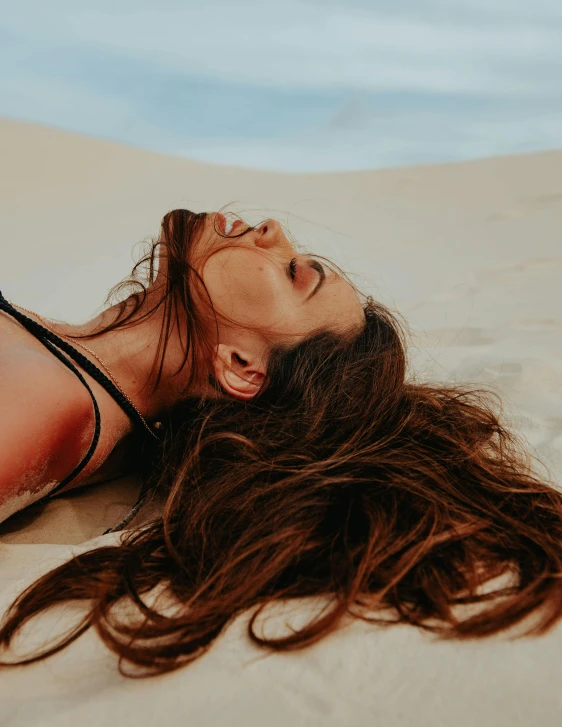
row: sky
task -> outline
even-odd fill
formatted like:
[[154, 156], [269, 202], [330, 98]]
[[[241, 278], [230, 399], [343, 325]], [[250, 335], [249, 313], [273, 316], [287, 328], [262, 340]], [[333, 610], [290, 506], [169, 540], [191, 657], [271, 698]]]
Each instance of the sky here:
[[562, 2], [558, 0], [280, 0], [95, 0], [19, 0], [15, 4], [0, 0], [0, 115], [40, 123], [148, 149], [215, 163], [288, 172], [342, 171], [443, 162], [562, 148]]

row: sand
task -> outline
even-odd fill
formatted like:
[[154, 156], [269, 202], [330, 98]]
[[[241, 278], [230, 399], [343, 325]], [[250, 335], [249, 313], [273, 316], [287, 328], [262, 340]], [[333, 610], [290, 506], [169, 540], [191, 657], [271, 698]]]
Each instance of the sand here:
[[[198, 163], [28, 123], [0, 119], [2, 258], [0, 288], [7, 298], [47, 316], [77, 322], [97, 313], [110, 287], [131, 272], [134, 243], [158, 234], [161, 217], [172, 208], [213, 211], [230, 202], [250, 221], [271, 216], [280, 220], [306, 250], [329, 256], [351, 273], [362, 289], [404, 315], [410, 327], [410, 366], [422, 379], [473, 382], [493, 387], [502, 397], [506, 418], [562, 486], [562, 151], [485, 159], [469, 162], [352, 173], [297, 175], [266, 173]], [[358, 623], [304, 653], [261, 658], [243, 637], [243, 619], [236, 622], [209, 655], [188, 670], [147, 684], [126, 682], [116, 676], [115, 663], [91, 634], [49, 663], [0, 675], [11, 696], [0, 701], [0, 717], [8, 725], [96, 725], [108, 717], [121, 725], [149, 725], [165, 714], [167, 724], [234, 725], [511, 725], [559, 725], [562, 708], [562, 629], [540, 639], [510, 643], [495, 639], [473, 644], [436, 644], [408, 627], [382, 632]], [[138, 484], [129, 480], [67, 494], [35, 512], [31, 508], [10, 518], [0, 529], [0, 604], [42, 570], [82, 548], [121, 518], [135, 498]], [[92, 542], [106, 543], [116, 536], [108, 535]], [[31, 682], [35, 698], [27, 699]]]

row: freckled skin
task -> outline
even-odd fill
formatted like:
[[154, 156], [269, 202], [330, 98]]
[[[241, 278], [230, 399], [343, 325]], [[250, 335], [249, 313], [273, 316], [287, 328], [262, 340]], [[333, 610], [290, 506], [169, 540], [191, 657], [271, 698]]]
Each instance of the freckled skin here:
[[[215, 215], [209, 215], [203, 232], [195, 250], [193, 263], [203, 279], [215, 308], [249, 331], [267, 334], [270, 340], [279, 340], [286, 336], [297, 339], [304, 338], [320, 328], [344, 331], [362, 324], [364, 317], [362, 306], [354, 289], [346, 280], [325, 265], [326, 282], [310, 300], [305, 300], [318, 281], [318, 273], [307, 265], [308, 256], [300, 254], [289, 241], [278, 222], [271, 220], [242, 236], [226, 240], [214, 231], [218, 224]], [[288, 273], [288, 265], [294, 257], [297, 262], [296, 278], [292, 281]]]

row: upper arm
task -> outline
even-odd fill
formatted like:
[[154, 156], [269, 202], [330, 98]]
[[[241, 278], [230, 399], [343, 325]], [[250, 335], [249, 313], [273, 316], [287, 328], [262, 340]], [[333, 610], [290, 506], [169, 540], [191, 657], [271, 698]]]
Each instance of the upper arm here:
[[64, 386], [65, 380], [59, 369], [44, 357], [27, 356], [0, 367], [0, 521], [13, 512], [38, 499], [43, 491], [66, 477], [80, 461], [89, 443], [85, 436], [91, 429], [91, 402], [87, 396], [73, 396], [77, 390], [72, 386]]

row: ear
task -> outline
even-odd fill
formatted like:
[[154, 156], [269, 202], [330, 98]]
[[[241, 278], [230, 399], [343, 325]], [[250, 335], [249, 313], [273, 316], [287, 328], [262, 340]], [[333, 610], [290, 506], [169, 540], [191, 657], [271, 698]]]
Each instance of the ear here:
[[250, 400], [257, 394], [263, 382], [265, 375], [265, 368], [262, 362], [248, 352], [244, 352], [238, 347], [225, 344], [217, 344], [216, 353], [213, 365], [215, 377], [225, 391], [229, 394], [241, 400]]

